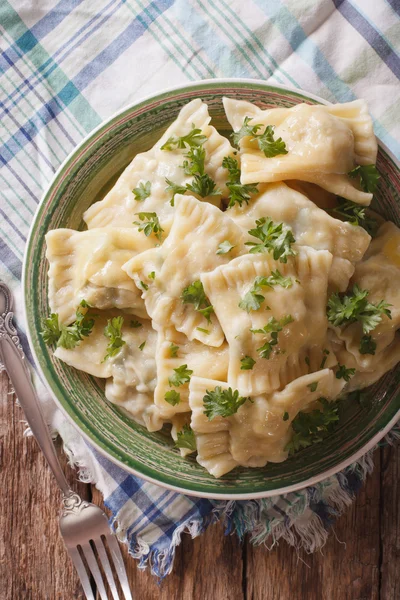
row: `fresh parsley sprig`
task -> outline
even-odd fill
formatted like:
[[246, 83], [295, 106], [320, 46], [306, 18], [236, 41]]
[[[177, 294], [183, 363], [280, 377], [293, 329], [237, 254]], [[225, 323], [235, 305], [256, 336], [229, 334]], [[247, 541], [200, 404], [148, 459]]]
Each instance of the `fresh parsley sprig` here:
[[250, 136], [255, 136], [259, 130], [263, 126], [260, 124], [250, 125], [250, 121], [252, 121], [252, 118], [245, 116], [242, 127], [238, 131], [231, 134], [232, 139], [234, 144], [239, 148], [239, 143], [242, 138]]
[[266, 335], [270, 334], [270, 339], [264, 343], [264, 345], [257, 349], [261, 357], [262, 358], [269, 359], [275, 347], [278, 343], [278, 335], [282, 330], [284, 326], [293, 322], [294, 320], [290, 314], [283, 317], [278, 321], [275, 317], [271, 317], [263, 328], [257, 329], [249, 329], [254, 334], [262, 334]]
[[360, 289], [358, 285], [355, 284], [352, 291], [346, 294], [333, 293], [328, 300], [328, 307], [327, 312], [328, 320], [335, 326], [341, 327], [356, 322], [361, 322], [363, 333], [368, 334], [375, 329], [385, 315], [391, 319], [391, 312], [389, 308], [391, 305], [383, 300], [376, 304], [368, 302], [369, 291]]
[[181, 300], [182, 300], [184, 304], [193, 304], [195, 309], [203, 315], [206, 319], [209, 324], [211, 321], [211, 315], [214, 311], [214, 310], [207, 297], [204, 291], [203, 285], [200, 280], [196, 280], [183, 289], [181, 296]]
[[229, 253], [234, 247], [235, 249], [235, 245], [232, 245], [230, 241], [229, 240], [225, 240], [218, 245], [218, 249], [216, 252], [217, 255], [221, 255]]
[[228, 208], [230, 208], [237, 204], [241, 207], [244, 203], [248, 204], [252, 195], [258, 193], [257, 184], [241, 184], [240, 179], [241, 175], [241, 171], [237, 160], [229, 156], [224, 158], [222, 164], [223, 168], [227, 169], [229, 174], [229, 179], [226, 185], [229, 191], [229, 199]]
[[189, 424], [185, 424], [182, 429], [182, 430], [177, 433], [177, 437], [176, 446], [179, 448], [183, 448], [188, 449], [192, 451], [196, 451], [197, 447], [196, 446], [196, 440], [194, 432]]
[[268, 158], [288, 153], [285, 143], [280, 136], [276, 141], [274, 138], [274, 131], [275, 127], [272, 125], [267, 125], [263, 133], [259, 135], [258, 131], [264, 126], [260, 124], [251, 125], [252, 118], [245, 117], [242, 127], [236, 132], [232, 134], [233, 141], [236, 146], [239, 146], [239, 142], [245, 137], [251, 136], [251, 141], [257, 142], [259, 148], [264, 154]]
[[180, 393], [179, 393], [174, 390], [169, 390], [171, 391], [166, 392], [164, 396], [165, 401], [173, 406], [177, 405], [179, 404], [181, 399], [180, 397]]
[[360, 346], [359, 348], [360, 354], [366, 355], [365, 354], [375, 355], [375, 351], [377, 346], [376, 342], [373, 339], [371, 335], [365, 335], [361, 338], [360, 342]]
[[88, 337], [91, 333], [95, 322], [95, 318], [89, 318], [86, 313], [90, 305], [83, 299], [76, 310], [76, 319], [70, 326], [60, 325], [57, 313], [52, 313], [49, 317], [42, 320], [42, 329], [41, 334], [45, 343], [49, 345], [57, 344], [57, 347], [61, 347], [67, 349], [73, 349], [82, 341], [84, 337]]
[[139, 187], [134, 188], [132, 191], [137, 201], [143, 201], [151, 195], [151, 183], [152, 182], [149, 181], [145, 182], [140, 182], [138, 186]]
[[194, 178], [191, 183], [186, 184], [186, 189], [203, 198], [209, 196], [213, 196], [220, 195], [221, 191], [217, 187], [215, 181], [206, 173], [201, 175], [195, 174]]
[[252, 286], [239, 303], [239, 307], [248, 312], [252, 310], [258, 310], [265, 299], [263, 295], [259, 293], [263, 287], [269, 287], [271, 288], [276, 285], [280, 285], [281, 287], [288, 288], [292, 286], [293, 282], [291, 278], [282, 276], [279, 270], [272, 271], [271, 275], [267, 277], [257, 276]]
[[321, 410], [315, 409], [310, 412], [299, 412], [292, 422], [293, 436], [284, 449], [289, 451], [289, 456], [298, 451], [321, 441], [331, 433], [339, 419], [338, 412], [338, 402], [329, 402], [324, 398], [318, 398], [321, 405]]
[[376, 235], [378, 227], [378, 222], [372, 217], [366, 214], [366, 208], [349, 200], [338, 197], [338, 206], [332, 210], [337, 214], [354, 226], [361, 226], [372, 236]]
[[358, 165], [348, 173], [349, 178], [354, 178], [359, 177], [360, 185], [363, 191], [367, 193], [374, 193], [378, 184], [380, 176], [377, 170], [375, 165], [371, 164], [372, 165]]
[[240, 406], [241, 406], [248, 400], [254, 402], [249, 398], [240, 396], [237, 390], [233, 391], [230, 387], [226, 390], [222, 390], [221, 386], [217, 386], [214, 390], [210, 391], [206, 390], [206, 394], [203, 398], [204, 408], [204, 413], [207, 417], [209, 421], [213, 420], [216, 416], [227, 417], [231, 416], [237, 412]]
[[140, 212], [135, 214], [139, 215], [140, 222], [136, 221], [134, 223], [138, 228], [139, 232], [143, 231], [148, 238], [152, 233], [161, 241], [164, 230], [161, 226], [157, 214], [154, 212]]
[[261, 241], [257, 242], [246, 242], [245, 245], [250, 246], [249, 253], [261, 253], [272, 252], [274, 260], [278, 260], [283, 263], [286, 263], [289, 256], [294, 256], [298, 253], [290, 247], [296, 242], [291, 229], [283, 223], [276, 224], [269, 218], [263, 217], [260, 219], [256, 220], [256, 228], [249, 230], [250, 235]]
[[192, 124], [192, 129], [186, 135], [180, 136], [172, 136], [161, 146], [160, 150], [170, 151], [177, 148], [179, 149], [192, 148], [202, 146], [207, 139], [206, 135], [203, 135], [201, 129], [196, 128], [195, 124]]
[[252, 370], [256, 362], [253, 358], [247, 355], [245, 357], [241, 359], [241, 365], [240, 369], [243, 370]]
[[122, 327], [124, 320], [123, 316], [118, 316], [108, 320], [107, 324], [104, 330], [104, 335], [109, 338], [108, 344], [103, 362], [112, 357], [116, 356], [120, 352], [121, 348], [125, 345], [125, 341], [122, 337]]
[[193, 374], [193, 370], [188, 369], [187, 364], [184, 364], [174, 369], [174, 374], [168, 379], [170, 386], [178, 387], [186, 383], [189, 383], [192, 375]]
[[271, 125], [267, 125], [265, 130], [263, 134], [254, 136], [250, 141], [257, 141], [259, 148], [264, 154], [268, 158], [274, 157], [278, 155], [284, 155], [288, 153], [285, 143], [280, 136], [276, 141], [274, 138], [274, 131], [275, 127]]
[[342, 378], [347, 382], [349, 382], [351, 378], [355, 374], [356, 370], [355, 368], [348, 368], [344, 365], [337, 364], [337, 368], [338, 367], [336, 371], [336, 378], [338, 379]]
[[173, 182], [169, 179], [165, 178], [166, 183], [168, 184], [165, 190], [169, 192], [172, 192], [172, 197], [170, 201], [171, 206], [174, 206], [175, 196], [177, 194], [185, 194], [187, 190], [186, 186], [181, 185]]

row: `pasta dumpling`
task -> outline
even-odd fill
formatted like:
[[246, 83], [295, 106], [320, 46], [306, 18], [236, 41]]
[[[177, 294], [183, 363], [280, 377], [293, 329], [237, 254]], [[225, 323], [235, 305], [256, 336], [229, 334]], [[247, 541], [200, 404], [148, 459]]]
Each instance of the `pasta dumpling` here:
[[[160, 247], [140, 254], [126, 263], [123, 268], [142, 290], [147, 312], [156, 324], [160, 326], [169, 322], [179, 331], [183, 333], [190, 339], [197, 339], [207, 345], [219, 347], [223, 342], [224, 337], [218, 321], [213, 312], [206, 316], [200, 311], [207, 307], [207, 301], [202, 294], [201, 289], [197, 289], [197, 298], [190, 299], [187, 292], [187, 303], [182, 295], [187, 288], [195, 282], [200, 283], [200, 274], [213, 270], [219, 265], [226, 263], [241, 252], [243, 248], [243, 234], [240, 228], [224, 213], [217, 208], [198, 201], [194, 197], [177, 195], [175, 200], [176, 212], [170, 234]], [[227, 239], [233, 247], [229, 253], [218, 254], [219, 245]], [[148, 274], [154, 272], [154, 279], [149, 279]]]
[[[161, 328], [158, 332], [156, 357], [157, 367], [157, 385], [154, 392], [154, 403], [166, 418], [170, 418], [177, 414], [185, 413], [190, 410], [188, 402], [189, 388], [189, 382], [192, 376], [208, 377], [212, 379], [226, 379], [228, 370], [228, 347], [226, 343], [218, 348], [207, 346], [196, 341], [189, 341], [185, 335], [174, 330]], [[172, 391], [173, 397], [169, 399]]]
[[[168, 233], [173, 219], [174, 209], [171, 205], [172, 193], [168, 188], [167, 178], [178, 186], [184, 186], [193, 180], [193, 176], [186, 174], [183, 166], [187, 149], [161, 149], [171, 136], [181, 137], [188, 134], [193, 127], [198, 128], [207, 139], [203, 146], [206, 156], [205, 171], [214, 181], [221, 194], [208, 196], [204, 199], [220, 207], [222, 194], [226, 195], [227, 172], [222, 166], [223, 157], [232, 155], [233, 150], [228, 140], [219, 134], [216, 129], [209, 124], [211, 119], [207, 105], [199, 99], [195, 99], [182, 108], [177, 118], [166, 131], [151, 150], [137, 155], [124, 171], [115, 185], [103, 200], [95, 203], [83, 215], [89, 229], [96, 227], [134, 226], [132, 222], [137, 221], [137, 212], [156, 212], [163, 229]], [[147, 191], [137, 198], [134, 192], [147, 184]]]
[[274, 126], [274, 139], [282, 138], [288, 152], [267, 158], [250, 135], [245, 136], [240, 142], [241, 146], [242, 183], [273, 182], [294, 179], [312, 182], [331, 192], [360, 204], [369, 205], [373, 194], [362, 191], [348, 174], [358, 165], [375, 165], [377, 152], [377, 143], [374, 135], [372, 121], [365, 102], [360, 100], [340, 105], [329, 106], [300, 104], [286, 109], [281, 108], [262, 110], [252, 106], [251, 111], [248, 103], [224, 98], [224, 106], [228, 119], [236, 132], [241, 128], [245, 117], [250, 117], [252, 121], [251, 125]]
[[[382, 351], [393, 342], [396, 330], [400, 327], [400, 294], [399, 290], [400, 270], [400, 230], [392, 223], [388, 222], [380, 227], [378, 234], [372, 241], [362, 261], [357, 264], [351, 283], [356, 285], [362, 290], [368, 290], [368, 301], [376, 305], [383, 300], [389, 304], [391, 318], [383, 314], [381, 322], [374, 329], [371, 335], [376, 345], [375, 353], [378, 357]], [[355, 357], [358, 367], [363, 370], [372, 370], [372, 365], [376, 365], [375, 355], [370, 354], [361, 354], [360, 345], [363, 332], [361, 324], [357, 322], [349, 325], [341, 329], [336, 327], [335, 332], [338, 337], [345, 342], [347, 350]]]
[[[317, 251], [307, 247], [299, 247], [297, 255], [285, 264], [276, 261], [269, 255], [247, 255], [235, 259], [209, 273], [203, 273], [201, 277], [206, 293], [212, 303], [229, 345], [229, 361], [228, 382], [244, 396], [268, 393], [283, 387], [290, 377], [297, 377], [308, 372], [311, 352], [314, 346], [317, 362], [323, 359], [323, 346], [327, 332], [326, 302], [327, 298], [327, 280], [333, 256], [327, 251]], [[246, 308], [240, 305], [251, 291], [257, 278], [268, 278], [276, 271], [287, 280], [285, 286], [278, 285], [262, 287], [261, 293], [264, 299], [258, 309], [247, 312]], [[252, 369], [242, 370], [242, 360], [248, 357], [254, 362]], [[279, 335], [279, 342], [268, 346], [273, 337], [270, 332], [274, 330], [273, 324]], [[264, 353], [263, 344], [267, 345]]]
[[[334, 218], [318, 207], [304, 195], [289, 187], [284, 182], [267, 185], [248, 205], [236, 206], [228, 210], [229, 216], [246, 232], [253, 228], [256, 220], [268, 216], [275, 222], [282, 222], [291, 228], [297, 245], [309, 246], [318, 250], [327, 250], [332, 253], [334, 258], [331, 269], [330, 278], [333, 288], [344, 292], [354, 271], [353, 265], [362, 259], [371, 239], [370, 235], [361, 227]], [[254, 239], [247, 233], [247, 241]]]
[[92, 306], [103, 310], [114, 308], [122, 309], [142, 317], [146, 317], [145, 307], [137, 288], [121, 267], [127, 260], [146, 249], [153, 247], [154, 242], [133, 229], [121, 228], [106, 228], [80, 232], [69, 229], [57, 229], [46, 233], [46, 256], [49, 263], [49, 274], [48, 295], [51, 312], [58, 313], [60, 322], [68, 324], [75, 320], [76, 309], [83, 299]]

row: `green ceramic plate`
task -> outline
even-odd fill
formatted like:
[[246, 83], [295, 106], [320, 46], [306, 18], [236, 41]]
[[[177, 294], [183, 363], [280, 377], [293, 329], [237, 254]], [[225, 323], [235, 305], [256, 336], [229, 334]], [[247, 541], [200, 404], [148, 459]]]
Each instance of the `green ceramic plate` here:
[[[194, 458], [182, 459], [166, 433], [150, 433], [127, 417], [105, 399], [102, 382], [55, 360], [39, 334], [41, 318], [48, 313], [47, 298], [47, 270], [44, 235], [48, 230], [61, 227], [83, 228], [82, 214], [89, 205], [102, 198], [115, 181], [121, 171], [137, 153], [149, 149], [176, 116], [183, 105], [197, 96], [207, 103], [216, 126], [221, 132], [228, 131], [221, 100], [224, 95], [253, 102], [262, 107], [289, 107], [301, 102], [317, 103], [323, 100], [296, 90], [274, 87], [252, 80], [228, 80], [204, 81], [173, 89], [131, 105], [111, 118], [84, 139], [58, 170], [37, 211], [26, 249], [24, 274], [25, 304], [29, 337], [39, 368], [48, 387], [58, 405], [93, 445], [108, 458], [141, 477], [167, 487], [197, 496], [234, 499], [263, 497], [302, 488], [340, 470], [371, 448], [390, 428], [400, 415], [400, 366], [388, 374], [369, 390], [369, 400], [362, 408], [359, 403], [343, 401], [340, 424], [334, 435], [319, 444], [302, 451], [283, 463], [256, 469], [237, 469], [217, 481], [197, 464]], [[386, 218], [400, 225], [400, 170], [391, 154], [381, 144], [377, 164], [382, 175], [374, 207]]]

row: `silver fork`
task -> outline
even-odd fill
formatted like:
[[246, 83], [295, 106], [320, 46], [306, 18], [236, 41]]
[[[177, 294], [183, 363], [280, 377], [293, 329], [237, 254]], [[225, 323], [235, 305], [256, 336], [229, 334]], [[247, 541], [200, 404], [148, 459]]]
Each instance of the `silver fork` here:
[[104, 541], [107, 543], [125, 600], [132, 600], [128, 581], [120, 549], [115, 535], [111, 532], [106, 515], [99, 507], [82, 499], [70, 488], [59, 462], [49, 431], [44, 419], [38, 398], [32, 384], [30, 374], [18, 335], [18, 331], [12, 323], [12, 293], [4, 283], [0, 281], [0, 362], [4, 365], [29, 425], [61, 489], [63, 506], [60, 518], [60, 529], [67, 550], [76, 568], [86, 596], [88, 600], [95, 600], [92, 590], [88, 573], [83, 560], [84, 557], [88, 568], [95, 581], [101, 600], [108, 600], [105, 585], [93, 548], [96, 550], [114, 600], [120, 600], [109, 559], [106, 552]]

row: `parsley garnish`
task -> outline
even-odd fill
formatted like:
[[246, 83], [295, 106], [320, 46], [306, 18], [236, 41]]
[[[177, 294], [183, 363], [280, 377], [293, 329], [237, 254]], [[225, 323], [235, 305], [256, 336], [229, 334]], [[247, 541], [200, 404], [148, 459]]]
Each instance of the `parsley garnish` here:
[[179, 448], [185, 448], [195, 452], [196, 448], [196, 441], [194, 432], [188, 424], [185, 424], [180, 432], [177, 433], [177, 437], [176, 446]]
[[139, 183], [138, 187], [134, 188], [132, 191], [135, 196], [136, 201], [143, 201], [150, 196], [151, 192], [151, 183], [152, 182], [148, 181], [144, 183], [142, 182]]
[[338, 379], [342, 378], [347, 382], [349, 382], [352, 376], [355, 374], [356, 370], [355, 368], [347, 368], [345, 367], [347, 366], [338, 364], [338, 368], [336, 372], [336, 378]]
[[161, 146], [161, 150], [171, 151], [175, 148], [181, 149], [197, 147], [201, 146], [207, 140], [207, 136], [203, 135], [201, 129], [196, 128], [194, 124], [192, 124], [192, 128], [190, 132], [183, 136], [172, 136]]
[[56, 313], [51, 313], [50, 317], [42, 319], [42, 328], [41, 335], [46, 345], [51, 345], [57, 342], [61, 334], [61, 330], [59, 325], [58, 314]]
[[316, 381], [314, 382], [313, 382], [307, 386], [310, 390], [312, 392], [316, 391], [316, 390], [318, 386], [318, 382]]
[[172, 343], [171, 344], [169, 348], [170, 348], [170, 356], [173, 358], [177, 357], [177, 353], [179, 349], [179, 346]]
[[263, 328], [259, 329], [250, 329], [251, 332], [255, 334], [271, 334], [271, 339], [265, 343], [262, 347], [258, 348], [257, 350], [262, 358], [269, 359], [274, 347], [278, 344], [278, 333], [282, 330], [284, 326], [294, 321], [292, 315], [287, 315], [283, 317], [278, 321], [275, 317], [271, 317], [268, 322]]
[[156, 276], [155, 271], [153, 271], [148, 274], [148, 278], [154, 280]]
[[103, 360], [103, 362], [109, 358], [114, 356], [118, 354], [122, 347], [126, 342], [122, 338], [122, 327], [124, 320], [122, 316], [118, 316], [108, 320], [107, 324], [104, 330], [104, 335], [109, 338], [106, 354]]
[[139, 321], [135, 320], [131, 320], [130, 323], [130, 327], [135, 328], [139, 328], [143, 326]]
[[277, 156], [278, 155], [283, 155], [288, 153], [285, 143], [280, 136], [276, 141], [274, 138], [274, 131], [275, 127], [271, 125], [267, 125], [265, 130], [263, 134], [254, 136], [251, 141], [257, 141], [259, 148], [264, 154], [268, 158]]
[[258, 193], [257, 184], [241, 184], [240, 179], [241, 175], [241, 171], [238, 165], [238, 161], [231, 157], [225, 157], [221, 165], [229, 171], [229, 179], [226, 185], [229, 191], [229, 201], [228, 208], [233, 207], [236, 203], [241, 207], [244, 202], [248, 204], [252, 194]]
[[285, 411], [282, 418], [284, 420], [282, 421], [287, 421], [289, 418], [289, 413], [286, 411]]
[[42, 324], [43, 328], [41, 332], [44, 341], [47, 345], [51, 345], [57, 342], [57, 347], [62, 347], [66, 349], [73, 349], [82, 341], [84, 337], [88, 337], [91, 333], [95, 322], [95, 319], [86, 317], [87, 309], [91, 306], [83, 299], [76, 310], [76, 319], [71, 325], [67, 326], [59, 324], [58, 314], [52, 313], [49, 318], [43, 319]]
[[285, 288], [290, 288], [293, 284], [291, 277], [283, 277], [277, 269], [276, 271], [272, 271], [271, 275], [267, 277], [257, 276], [253, 285], [240, 302], [238, 306], [249, 313], [252, 310], [258, 310], [265, 299], [263, 295], [259, 293], [263, 287], [272, 287], [275, 285], [279, 285]]
[[200, 280], [196, 280], [188, 286], [182, 291], [181, 298], [184, 304], [194, 304], [195, 309], [203, 315], [206, 319], [209, 324], [211, 321], [211, 315], [214, 311], [213, 307], [210, 304], [204, 290], [202, 282]]
[[337, 293], [332, 294], [328, 301], [327, 315], [330, 322], [335, 326], [344, 326], [356, 322], [361, 322], [363, 333], [366, 334], [375, 329], [382, 320], [382, 316], [385, 315], [391, 319], [391, 312], [388, 307], [391, 305], [382, 300], [377, 304], [370, 303], [367, 299], [369, 292], [368, 290], [362, 290], [355, 284], [353, 290], [345, 295]]
[[378, 224], [376, 220], [366, 214], [366, 209], [365, 207], [351, 201], [339, 197], [338, 200], [339, 204], [333, 211], [354, 226], [362, 226], [372, 237], [376, 234], [378, 228]]
[[[321, 363], [320, 368], [321, 369], [323, 369], [327, 360], [327, 357], [330, 353], [330, 351], [326, 349], [324, 349], [323, 352], [324, 356]], [[309, 366], [309, 361], [308, 364]]]
[[231, 134], [233, 141], [234, 145], [239, 146], [239, 143], [243, 137], [252, 136], [257, 135], [258, 130], [263, 126], [260, 124], [253, 125], [249, 125], [250, 121], [253, 119], [249, 117], [245, 117], [242, 127], [238, 131]]
[[339, 419], [338, 412], [338, 404], [329, 402], [324, 398], [318, 398], [322, 406], [322, 410], [317, 409], [307, 412], [299, 412], [292, 422], [293, 435], [291, 440], [284, 449], [289, 451], [290, 456], [299, 450], [308, 447], [313, 444], [321, 441], [331, 433], [335, 425]]
[[180, 403], [180, 393], [179, 393], [174, 390], [169, 390], [171, 391], [166, 392], [164, 397], [165, 401], [174, 406]]
[[235, 246], [230, 243], [229, 240], [224, 240], [223, 242], [218, 245], [218, 249], [216, 252], [217, 255], [220, 255], [229, 253]]
[[193, 370], [188, 369], [186, 364], [174, 369], [174, 374], [169, 378], [169, 382], [170, 386], [178, 387], [184, 384], [189, 382], [192, 374], [193, 374]]
[[185, 186], [178, 184], [177, 184], [173, 182], [167, 178], [165, 178], [165, 180], [168, 185], [165, 189], [168, 191], [172, 192], [172, 197], [170, 201], [171, 206], [174, 206], [174, 201], [176, 193], [177, 194], [185, 194], [187, 190]]
[[137, 347], [140, 349], [138, 350], [143, 351], [144, 348], [146, 344], [146, 341], [145, 341]]
[[376, 189], [380, 176], [377, 170], [375, 165], [358, 165], [348, 173], [349, 177], [353, 178], [360, 177], [360, 184], [363, 191], [369, 193], [374, 193]]
[[210, 331], [206, 329], [200, 327], [196, 327], [196, 331], [197, 330], [207, 335], [211, 334], [210, 333]]
[[272, 252], [274, 260], [278, 260], [283, 263], [287, 263], [287, 256], [296, 256], [296, 252], [291, 247], [295, 240], [291, 229], [286, 225], [282, 223], [276, 224], [269, 218], [262, 217], [261, 219], [256, 220], [256, 228], [249, 230], [250, 235], [260, 240], [261, 243], [251, 242], [246, 242], [244, 245], [251, 246], [250, 253], [259, 253]]
[[190, 149], [186, 156], [188, 160], [185, 160], [182, 167], [186, 175], [200, 175], [204, 174], [205, 164], [205, 152], [204, 148], [200, 147], [195, 147]]
[[375, 355], [376, 346], [377, 346], [375, 341], [373, 340], [371, 335], [365, 335], [361, 338], [360, 342], [360, 346], [359, 350], [360, 354], [368, 354]]
[[217, 188], [216, 184], [212, 178], [208, 174], [196, 175], [191, 183], [186, 185], [187, 189], [203, 198], [209, 196], [220, 195], [221, 191]]
[[144, 282], [141, 279], [140, 281], [140, 285], [143, 291], [147, 291], [149, 286]]
[[159, 222], [158, 215], [154, 212], [141, 212], [136, 214], [138, 215], [141, 222], [135, 221], [133, 224], [138, 226], [138, 230], [143, 232], [148, 238], [153, 232], [160, 241], [164, 231]]
[[237, 390], [233, 391], [230, 387], [226, 390], [222, 390], [220, 386], [218, 386], [212, 391], [206, 390], [206, 394], [203, 399], [204, 407], [204, 413], [208, 418], [209, 422], [217, 416], [228, 417], [236, 413], [240, 406], [244, 404], [248, 400], [253, 402], [250, 398], [244, 397], [240, 397]]
[[256, 362], [252, 357], [246, 355], [242, 360], [241, 358], [241, 365], [240, 369], [243, 370], [252, 370]]

